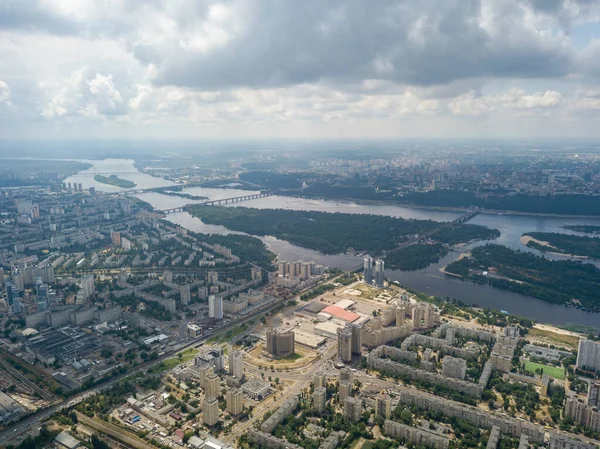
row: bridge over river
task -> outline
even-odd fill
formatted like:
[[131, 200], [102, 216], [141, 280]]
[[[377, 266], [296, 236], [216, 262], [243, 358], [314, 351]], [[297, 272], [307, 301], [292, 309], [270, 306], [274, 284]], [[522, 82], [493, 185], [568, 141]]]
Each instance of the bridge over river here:
[[194, 203], [187, 205], [161, 210], [156, 210], [156, 212], [167, 214], [172, 213], [179, 212], [183, 211], [186, 207], [193, 205], [198, 206], [221, 205], [246, 201], [254, 199], [263, 198], [268, 197], [274, 194], [270, 192], [262, 192], [257, 194], [252, 194], [228, 198], [210, 200], [198, 203]]

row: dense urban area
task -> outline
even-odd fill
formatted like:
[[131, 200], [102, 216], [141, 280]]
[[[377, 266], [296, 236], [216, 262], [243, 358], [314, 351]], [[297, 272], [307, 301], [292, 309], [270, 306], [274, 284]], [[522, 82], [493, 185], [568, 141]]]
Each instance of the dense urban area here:
[[[520, 146], [497, 148], [397, 146], [339, 148], [332, 144], [284, 149], [267, 147], [195, 148], [96, 151], [87, 160], [65, 150], [64, 159], [46, 160], [30, 148], [29, 159], [3, 159], [0, 174], [0, 448], [47, 448], [342, 449], [448, 448], [525, 449], [596, 449], [600, 439], [600, 236], [600, 160], [596, 148], [581, 146], [535, 148]], [[484, 301], [422, 291], [391, 276], [433, 268], [437, 278], [460, 285], [517, 295], [525, 313], [486, 306]], [[561, 217], [561, 227], [530, 227], [508, 245], [505, 228], [495, 229], [492, 219], [519, 216]], [[546, 323], [527, 313], [527, 302], [593, 318], [596, 325], [562, 326]]]

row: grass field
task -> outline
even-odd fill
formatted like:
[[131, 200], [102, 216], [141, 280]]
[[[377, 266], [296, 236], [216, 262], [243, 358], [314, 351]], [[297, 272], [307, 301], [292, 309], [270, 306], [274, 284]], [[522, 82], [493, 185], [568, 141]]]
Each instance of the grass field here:
[[565, 377], [564, 368], [545, 365], [529, 361], [527, 361], [525, 365], [525, 370], [535, 375], [535, 370], [539, 368], [543, 368], [543, 373], [551, 377], [562, 380]]
[[181, 360], [178, 356], [169, 358], [165, 360], [159, 364], [152, 367], [148, 370], [148, 373], [153, 374], [159, 373], [173, 368], [178, 365], [186, 362], [194, 358], [199, 351], [194, 348], [190, 348], [182, 352], [178, 353], [182, 355]]

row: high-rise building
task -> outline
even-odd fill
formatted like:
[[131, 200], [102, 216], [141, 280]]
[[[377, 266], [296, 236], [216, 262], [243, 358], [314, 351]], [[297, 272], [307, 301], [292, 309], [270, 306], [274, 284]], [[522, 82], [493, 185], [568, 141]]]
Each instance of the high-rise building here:
[[210, 295], [208, 300], [209, 304], [209, 317], [217, 319], [223, 319], [223, 299], [214, 295]]
[[346, 397], [343, 402], [344, 408], [343, 415], [348, 419], [355, 422], [360, 420], [362, 415], [362, 403], [360, 399], [351, 397]]
[[83, 277], [81, 281], [80, 282], [80, 288], [83, 292], [84, 300], [86, 300], [90, 298], [93, 294], [95, 290], [94, 281], [94, 274], [90, 274], [84, 277]]
[[120, 247], [121, 245], [121, 237], [120, 232], [111, 231], [110, 235], [112, 244], [117, 247]]
[[587, 405], [592, 407], [596, 407], [600, 408], [600, 381], [590, 381], [589, 385]]
[[20, 314], [22, 311], [22, 307], [21, 302], [19, 297], [15, 297], [14, 299], [13, 297], [13, 301], [11, 310], [12, 314]]
[[169, 284], [173, 283], [173, 275], [172, 271], [168, 270], [164, 270], [162, 276], [162, 280], [164, 284]]
[[348, 325], [351, 329], [352, 335], [351, 350], [352, 354], [356, 355], [360, 355], [362, 347], [362, 325], [354, 323]]
[[207, 275], [208, 284], [213, 284], [213, 285], [218, 283], [218, 272], [216, 271], [209, 271]]
[[346, 368], [342, 368], [339, 372], [339, 380], [340, 382], [345, 381], [347, 381], [351, 383], [353, 382], [353, 373], [350, 369], [345, 367]]
[[180, 298], [182, 306], [185, 306], [189, 304], [191, 295], [190, 290], [190, 286], [188, 285], [183, 285], [180, 289]]
[[128, 215], [131, 213], [131, 204], [128, 200], [124, 199], [125, 200], [121, 200], [120, 205], [123, 214]]
[[418, 302], [413, 308], [412, 315], [412, 329], [430, 328], [434, 326], [437, 316], [435, 308], [432, 304], [422, 302]]
[[43, 311], [47, 309], [49, 305], [48, 290], [48, 286], [42, 282], [41, 276], [36, 279], [36, 285], [37, 301], [38, 311]]
[[375, 402], [375, 418], [380, 417], [386, 419], [390, 419], [391, 415], [391, 398], [383, 393], [376, 397]]
[[204, 300], [208, 298], [208, 288], [205, 286], [202, 286], [198, 287], [198, 298], [202, 300]]
[[38, 271], [38, 276], [42, 278], [43, 282], [47, 284], [54, 284], [55, 282], [54, 267], [50, 264], [46, 265], [44, 265], [38, 268], [37, 273]]
[[218, 400], [214, 397], [207, 397], [204, 402], [203, 407], [203, 422], [208, 426], [214, 426], [219, 420], [219, 405]]
[[377, 260], [375, 263], [375, 282], [377, 287], [379, 288], [383, 288], [384, 286], [385, 265], [383, 260]]
[[600, 342], [593, 341], [588, 339], [580, 339], [576, 364], [577, 368], [591, 370], [600, 371]]
[[12, 306], [14, 299], [19, 297], [19, 292], [17, 288], [13, 285], [11, 281], [7, 281], [5, 285], [6, 289], [7, 301], [8, 306]]
[[24, 281], [24, 276], [22, 272], [20, 271], [13, 271], [11, 278], [12, 280], [12, 285], [17, 289], [20, 291], [24, 291], [25, 282]]
[[327, 391], [325, 387], [319, 387], [314, 389], [313, 398], [313, 408], [316, 412], [320, 413], [324, 411], [326, 406], [327, 396]]
[[565, 404], [564, 416], [572, 419], [575, 423], [580, 424], [584, 427], [588, 428], [595, 432], [600, 431], [600, 413], [596, 407], [591, 407], [587, 405], [582, 401], [575, 397], [568, 397]]
[[350, 397], [352, 394], [352, 384], [349, 380], [344, 380], [339, 382], [339, 400], [340, 404], [344, 403], [345, 398]]
[[288, 263], [284, 261], [281, 261], [277, 263], [278, 269], [278, 276], [284, 277], [287, 273], [287, 269]]
[[442, 361], [442, 371], [445, 376], [457, 379], [464, 380], [466, 375], [467, 365], [466, 360], [449, 356], [445, 356]]
[[371, 284], [373, 280], [373, 259], [368, 256], [364, 258], [363, 273], [364, 278], [364, 282], [368, 284]]
[[229, 374], [234, 377], [238, 379], [242, 379], [243, 375], [243, 353], [240, 351], [230, 349], [229, 356]]
[[220, 396], [220, 380], [218, 376], [213, 372], [213, 373], [208, 374], [204, 380], [205, 390], [205, 395], [208, 399], [208, 397], [214, 397], [216, 398]]
[[310, 278], [312, 273], [312, 269], [313, 263], [311, 262], [302, 262], [300, 276], [302, 280], [305, 280]]
[[292, 330], [283, 332], [273, 328], [269, 328], [266, 333], [266, 339], [267, 351], [271, 354], [277, 357], [287, 357], [293, 355], [295, 352], [295, 336]]
[[324, 374], [315, 374], [313, 378], [313, 382], [314, 386], [315, 389], [321, 387], [326, 387], [327, 381], [326, 375]]
[[238, 415], [242, 413], [244, 404], [243, 391], [240, 389], [232, 389], [227, 390], [226, 398], [227, 408], [227, 412], [231, 415]]
[[396, 325], [397, 327], [405, 325], [406, 317], [407, 312], [408, 314], [409, 308], [410, 308], [408, 304], [404, 302], [403, 302], [399, 304], [398, 305], [396, 309]]
[[224, 371], [224, 361], [223, 348], [216, 346], [209, 351], [208, 355], [211, 361], [211, 363], [214, 367], [215, 371]]
[[0, 287], [4, 287], [5, 283], [4, 272], [2, 267], [0, 265]]
[[342, 362], [350, 362], [352, 359], [352, 329], [349, 327], [342, 328], [338, 328], [337, 331], [338, 356]]

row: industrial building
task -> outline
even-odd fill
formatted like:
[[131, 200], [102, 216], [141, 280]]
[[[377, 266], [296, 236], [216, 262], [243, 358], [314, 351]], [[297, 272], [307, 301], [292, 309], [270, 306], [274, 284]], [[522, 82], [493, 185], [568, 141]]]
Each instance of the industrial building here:
[[19, 416], [23, 411], [19, 404], [6, 394], [0, 391], [0, 423], [4, 424], [13, 420]]

